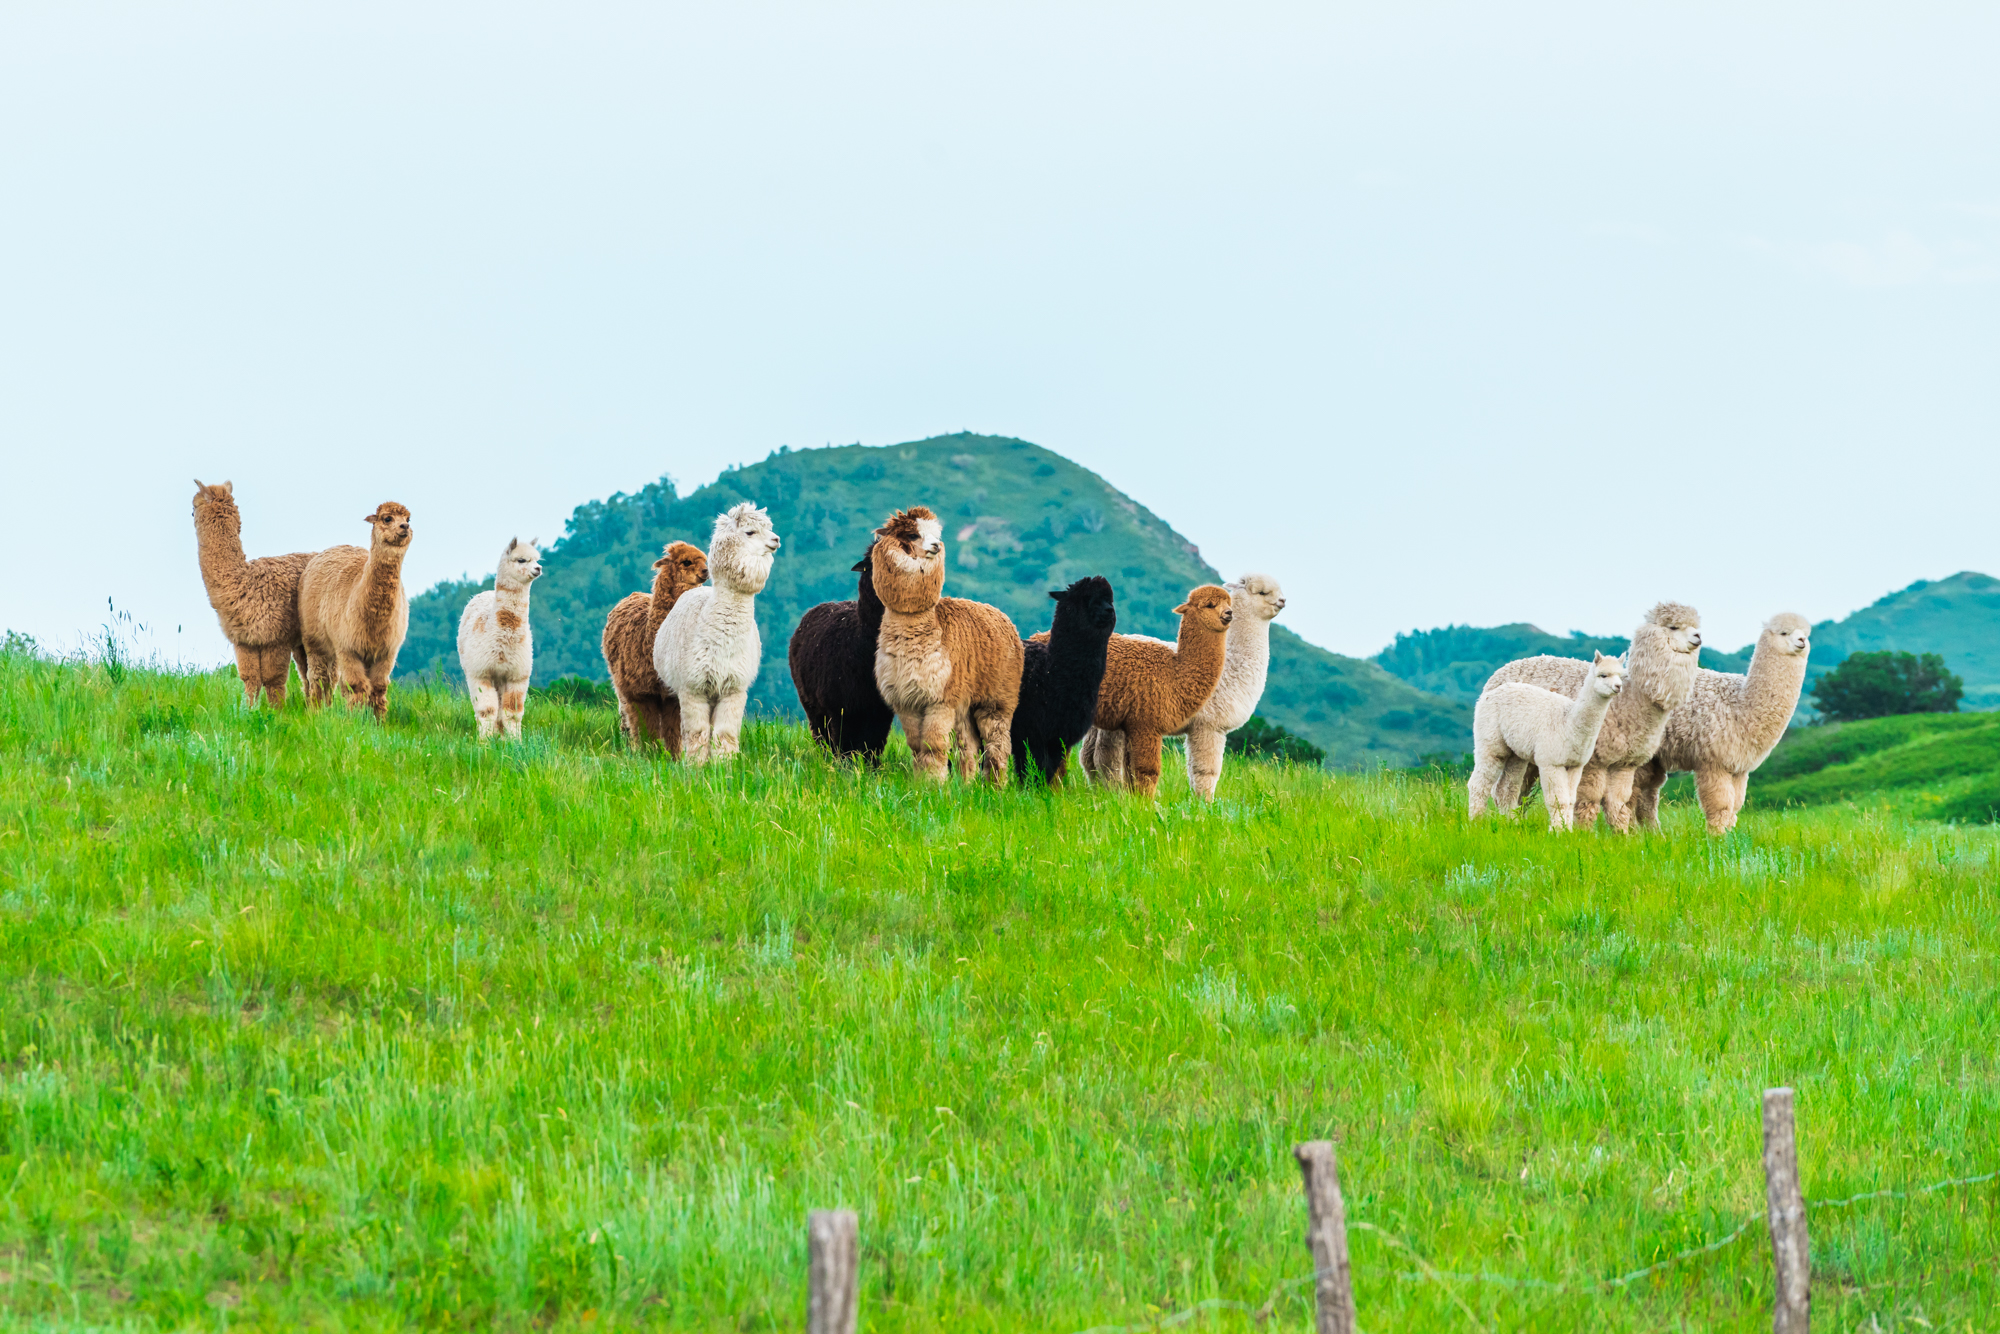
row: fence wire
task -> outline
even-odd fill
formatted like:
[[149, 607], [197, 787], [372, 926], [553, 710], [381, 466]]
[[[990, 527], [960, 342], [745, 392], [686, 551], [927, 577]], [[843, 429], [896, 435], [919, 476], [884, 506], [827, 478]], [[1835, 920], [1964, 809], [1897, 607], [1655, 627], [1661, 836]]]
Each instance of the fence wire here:
[[[1763, 1209], [1750, 1214], [1728, 1234], [1627, 1273], [1605, 1279], [1551, 1280], [1486, 1273], [1464, 1273], [1438, 1269], [1411, 1244], [1387, 1229], [1362, 1220], [1349, 1221], [1348, 1230], [1372, 1233], [1414, 1261], [1419, 1271], [1396, 1273], [1399, 1281], [1438, 1282], [1474, 1329], [1485, 1334], [1485, 1326], [1452, 1286], [1456, 1283], [1475, 1283], [1560, 1294], [1617, 1291], [1665, 1269], [1729, 1248], [1767, 1216]], [[1320, 1274], [1316, 1271], [1275, 1283], [1266, 1301], [1257, 1307], [1235, 1299], [1211, 1298], [1143, 1323], [1098, 1325], [1077, 1334], [1136, 1334], [1183, 1325], [1210, 1311], [1231, 1310], [1247, 1313], [1257, 1324], [1274, 1314], [1279, 1298], [1289, 1291], [1316, 1282]], [[1977, 1175], [1947, 1179], [1918, 1187], [1888, 1188], [1832, 1200], [1806, 1201], [1807, 1211], [1839, 1209], [1870, 1201], [1887, 1199], [1906, 1201], [1946, 1190], [2000, 1180], [2000, 1169]]]

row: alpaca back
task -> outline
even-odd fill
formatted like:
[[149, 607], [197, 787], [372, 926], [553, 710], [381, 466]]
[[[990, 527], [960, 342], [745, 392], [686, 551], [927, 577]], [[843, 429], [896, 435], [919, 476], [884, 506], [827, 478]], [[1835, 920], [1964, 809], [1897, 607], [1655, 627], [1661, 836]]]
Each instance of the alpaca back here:
[[1010, 714], [1018, 707], [1024, 656], [1023, 644], [1011, 619], [995, 606], [965, 599], [939, 597], [934, 613], [939, 627], [943, 650], [952, 666], [946, 701], [961, 709], [974, 703], [997, 707]]
[[1212, 670], [1186, 671], [1194, 662], [1179, 662], [1185, 648], [1148, 637], [1113, 634], [1107, 644], [1106, 667], [1098, 703], [1095, 727], [1106, 730], [1157, 729], [1167, 735], [1185, 729], [1220, 679], [1224, 653], [1215, 651]]
[[[1475, 753], [1483, 756], [1505, 754], [1533, 761], [1545, 738], [1559, 737], [1574, 699], [1551, 689], [1511, 681], [1485, 691], [1475, 705], [1474, 724]], [[1590, 757], [1586, 754], [1575, 757], [1566, 768], [1580, 765]]]
[[601, 651], [609, 673], [629, 695], [658, 696], [666, 691], [656, 670], [653, 659], [653, 643], [647, 634], [654, 595], [633, 592], [619, 601], [608, 614], [601, 640]]
[[314, 553], [298, 552], [247, 560], [240, 539], [241, 517], [227, 484], [208, 486], [197, 483], [194, 510], [199, 566], [207, 595], [226, 638], [233, 644], [255, 646], [298, 644], [301, 636], [298, 601], [301, 578]]
[[[1635, 634], [1625, 689], [1612, 700], [1600, 731], [1593, 760], [1610, 768], [1635, 767], [1650, 760], [1659, 748], [1671, 710], [1686, 698], [1693, 685], [1693, 654], [1677, 654], [1667, 647], [1658, 627], [1644, 626]], [[1494, 672], [1483, 689], [1488, 693], [1501, 684], [1514, 683], [1538, 686], [1575, 699], [1590, 673], [1591, 663], [1547, 654], [1508, 663]]]

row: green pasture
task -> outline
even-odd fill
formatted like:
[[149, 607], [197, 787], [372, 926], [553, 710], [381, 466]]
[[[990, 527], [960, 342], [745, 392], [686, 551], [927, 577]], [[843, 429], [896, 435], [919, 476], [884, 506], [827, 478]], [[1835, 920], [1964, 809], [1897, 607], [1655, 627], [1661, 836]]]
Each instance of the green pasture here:
[[[919, 784], [899, 748], [880, 774], [829, 763], [794, 725], [752, 726], [741, 763], [701, 773], [623, 753], [607, 708], [536, 699], [519, 747], [477, 747], [469, 705], [449, 692], [397, 689], [386, 726], [336, 710], [245, 713], [231, 677], [0, 657], [0, 1326], [29, 1329], [802, 1329], [807, 1209], [850, 1205], [862, 1219], [865, 1330], [1070, 1331], [1150, 1324], [1208, 1301], [1194, 1328], [1300, 1331], [1311, 1328], [1294, 1141], [1338, 1140], [1365, 1330], [1768, 1330], [1770, 1264], [1762, 1230], [1619, 1287], [1605, 1282], [1727, 1236], [1762, 1210], [1758, 1091], [1796, 1084], [1805, 1192], [1819, 1202], [2000, 1170], [1994, 833], [1845, 799], [1805, 809], [1756, 800], [1735, 834], [1711, 840], [1690, 803], [1670, 804], [1662, 834], [1549, 836], [1540, 815], [1470, 826], [1451, 782], [1231, 762], [1214, 806], [1195, 805], [1172, 766], [1157, 805], [1081, 788], [1055, 794]], [[2000, 1181], [1812, 1211], [1816, 1330], [2000, 1328]]]

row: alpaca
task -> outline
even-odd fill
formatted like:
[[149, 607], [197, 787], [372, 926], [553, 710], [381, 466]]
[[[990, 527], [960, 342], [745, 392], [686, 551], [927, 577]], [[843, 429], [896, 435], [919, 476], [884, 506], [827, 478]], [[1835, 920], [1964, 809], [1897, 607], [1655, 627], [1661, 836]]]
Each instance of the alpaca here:
[[673, 541], [664, 546], [662, 557], [653, 563], [655, 575], [651, 593], [632, 593], [616, 604], [609, 614], [601, 638], [601, 649], [619, 704], [622, 727], [635, 751], [660, 744], [676, 759], [682, 754], [680, 702], [666, 687], [655, 669], [652, 652], [661, 626], [681, 595], [707, 581], [708, 556], [689, 542]]
[[523, 544], [516, 536], [500, 556], [494, 588], [473, 595], [462, 613], [456, 647], [475, 711], [478, 738], [483, 741], [497, 734], [520, 738], [526, 694], [532, 671], [533, 646], [529, 616], [530, 585], [542, 574], [537, 538]]
[[[1634, 633], [1626, 658], [1627, 687], [1613, 703], [1574, 797], [1576, 820], [1584, 828], [1593, 826], [1601, 806], [1614, 830], [1628, 833], [1632, 822], [1631, 796], [1637, 769], [1651, 759], [1658, 748], [1670, 714], [1686, 700], [1692, 687], [1701, 639], [1698, 613], [1687, 605], [1663, 602], [1655, 606]], [[1485, 690], [1510, 681], [1536, 685], [1573, 698], [1579, 693], [1592, 665], [1573, 659], [1543, 655], [1506, 664], [1489, 677]], [[1522, 791], [1504, 788], [1495, 793], [1495, 800], [1508, 808], [1518, 803]], [[1530, 765], [1522, 777], [1524, 784], [1536, 781], [1536, 766]]]
[[[1287, 603], [1278, 582], [1267, 575], [1251, 573], [1225, 585], [1231, 595], [1234, 615], [1226, 640], [1223, 673], [1212, 694], [1188, 725], [1175, 734], [1187, 736], [1188, 776], [1192, 790], [1203, 799], [1213, 799], [1223, 764], [1227, 734], [1245, 724], [1255, 711], [1268, 678], [1270, 623]], [[1082, 757], [1087, 771], [1094, 767], [1098, 733], [1094, 730], [1084, 738]]]
[[716, 518], [706, 559], [714, 582], [682, 593], [661, 624], [652, 649], [657, 676], [679, 700], [684, 759], [697, 764], [730, 760], [738, 751], [748, 688], [757, 676], [762, 644], [754, 617], [754, 598], [767, 584], [781, 540], [765, 510], [743, 501]]
[[[1474, 723], [1474, 769], [1468, 781], [1469, 817], [1478, 819], [1496, 791], [1517, 791], [1528, 764], [1537, 765], [1552, 830], [1573, 829], [1575, 800], [1583, 767], [1595, 751], [1607, 712], [1624, 686], [1624, 667], [1618, 658], [1596, 653], [1577, 698], [1523, 683], [1503, 683], [1484, 692], [1476, 704]], [[1517, 812], [1511, 801], [1501, 807], [1510, 818]]]
[[1006, 784], [1012, 755], [1011, 726], [1019, 698], [1025, 650], [1013, 622], [995, 606], [941, 596], [946, 573], [941, 523], [930, 509], [919, 506], [893, 514], [876, 532], [871, 557], [873, 585], [885, 606], [875, 657], [876, 686], [901, 723], [918, 771], [940, 782], [948, 779], [952, 733], [957, 731], [961, 773], [969, 780], [982, 770], [997, 784]]
[[859, 576], [856, 599], [818, 604], [803, 614], [788, 644], [788, 664], [798, 698], [816, 739], [839, 756], [861, 755], [872, 765], [879, 762], [895, 717], [876, 685], [873, 663], [885, 606], [873, 587], [872, 546], [852, 568]]
[[367, 703], [378, 719], [385, 718], [389, 679], [408, 628], [408, 599], [399, 574], [413, 536], [409, 510], [397, 502], [383, 502], [374, 513], [364, 516], [372, 530], [369, 550], [341, 544], [314, 555], [304, 570], [299, 589], [300, 618], [307, 661], [307, 697], [310, 704], [323, 704], [330, 696], [337, 682], [345, 688], [350, 704]]
[[1658, 753], [1638, 771], [1634, 801], [1636, 817], [1643, 827], [1658, 828], [1657, 808], [1661, 789], [1672, 772], [1693, 771], [1699, 800], [1711, 833], [1725, 833], [1734, 826], [1746, 799], [1748, 775], [1764, 761], [1783, 736], [1795, 712], [1804, 681], [1810, 648], [1810, 624], [1803, 616], [1784, 612], [1766, 623], [1753, 650], [1747, 676], [1698, 669], [1689, 699], [1670, 716]]
[[1033, 636], [1025, 645], [1019, 702], [1010, 727], [1014, 772], [1020, 783], [1029, 782], [1032, 767], [1051, 786], [1061, 786], [1069, 749], [1091, 731], [1107, 660], [1108, 644], [1116, 623], [1113, 588], [1102, 576], [1090, 576], [1048, 594], [1057, 603], [1050, 631]]
[[1179, 732], [1201, 711], [1223, 673], [1228, 628], [1234, 619], [1231, 592], [1218, 585], [1197, 586], [1174, 612], [1182, 618], [1175, 646], [1149, 637], [1114, 635], [1110, 640], [1096, 718], [1098, 736], [1092, 773], [1115, 787], [1126, 785], [1128, 763], [1131, 783], [1142, 795], [1153, 796], [1160, 776], [1162, 737]]
[[197, 480], [193, 506], [200, 569], [209, 600], [234, 651], [247, 706], [255, 708], [261, 691], [272, 708], [282, 708], [287, 692], [289, 665], [296, 657], [304, 680], [307, 665], [299, 623], [298, 592], [301, 575], [314, 553], [304, 552], [247, 560], [240, 541], [241, 519], [230, 481], [211, 486]]

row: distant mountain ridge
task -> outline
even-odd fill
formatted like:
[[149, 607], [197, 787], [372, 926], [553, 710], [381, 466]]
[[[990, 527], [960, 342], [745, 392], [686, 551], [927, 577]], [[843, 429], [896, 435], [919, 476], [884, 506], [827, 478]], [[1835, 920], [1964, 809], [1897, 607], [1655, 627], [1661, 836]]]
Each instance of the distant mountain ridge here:
[[[868, 546], [874, 528], [894, 509], [926, 503], [945, 519], [948, 547], [947, 593], [999, 605], [1024, 634], [1048, 627], [1052, 604], [1045, 594], [1086, 574], [1104, 574], [1115, 586], [1120, 630], [1174, 638], [1178, 623], [1172, 612], [1193, 585], [1225, 581], [1191, 541], [1098, 475], [1042, 447], [1016, 439], [963, 433], [895, 445], [784, 449], [683, 496], [669, 478], [576, 507], [563, 538], [546, 549], [531, 604], [536, 683], [571, 674], [604, 679], [599, 640], [606, 612], [623, 595], [651, 587], [651, 564], [665, 542], [678, 538], [706, 547], [715, 515], [742, 499], [767, 507], [784, 541], [770, 583], [755, 604], [765, 654], [751, 697], [752, 712], [796, 717], [798, 708], [785, 657], [789, 636], [807, 607], [854, 597], [853, 564]], [[1271, 673], [1259, 712], [1327, 750], [1330, 763], [1345, 767], [1402, 766], [1430, 752], [1462, 750], [1470, 731], [1470, 709], [1400, 681], [1376, 664], [1320, 650], [1285, 628], [1282, 617], [1273, 629]], [[411, 600], [411, 629], [399, 661], [399, 677], [434, 670], [457, 680], [455, 634], [462, 604], [491, 578], [445, 581]], [[1285, 569], [1266, 570], [1284, 583]]]
[[[1371, 659], [1391, 674], [1421, 689], [1467, 704], [1475, 703], [1487, 679], [1498, 667], [1518, 659], [1543, 654], [1587, 659], [1596, 651], [1614, 655], [1623, 653], [1630, 644], [1627, 636], [1591, 636], [1577, 630], [1560, 637], [1526, 622], [1494, 627], [1452, 626], [1397, 635], [1393, 644]], [[1750, 647], [1733, 654], [1703, 647], [1699, 665], [1716, 671], [1746, 672]]]

